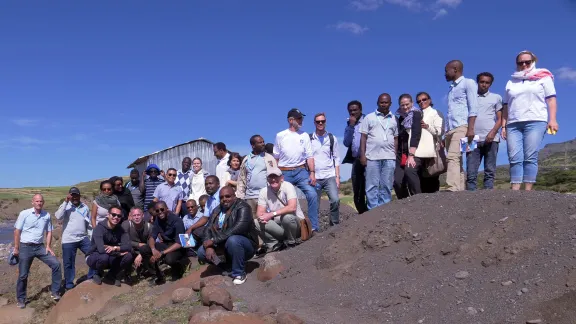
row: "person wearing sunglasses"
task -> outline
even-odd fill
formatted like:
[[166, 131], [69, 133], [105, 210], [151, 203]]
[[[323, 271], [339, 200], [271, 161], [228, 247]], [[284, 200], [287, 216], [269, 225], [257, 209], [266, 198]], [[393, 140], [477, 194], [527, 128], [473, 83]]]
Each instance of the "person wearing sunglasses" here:
[[153, 200], [154, 202], [163, 201], [165, 202], [169, 210], [177, 215], [180, 215], [181, 208], [184, 197], [184, 192], [181, 186], [176, 184], [177, 172], [176, 168], [168, 168], [166, 175], [166, 181], [158, 185], [155, 190], [153, 195], [154, 199]]
[[160, 177], [160, 171], [159, 167], [155, 164], [150, 164], [146, 169], [146, 170], [142, 175], [142, 179], [140, 182], [141, 188], [141, 192], [143, 192], [144, 198], [144, 211], [147, 212], [149, 204], [153, 202], [154, 198], [154, 193], [156, 189], [159, 185], [165, 181], [164, 177]]
[[[107, 219], [98, 223], [94, 230], [91, 242], [91, 246], [86, 261], [88, 267], [96, 272], [91, 280], [96, 284], [101, 285], [103, 281], [112, 282], [116, 286], [121, 286], [121, 281], [126, 275], [130, 273], [133, 259], [131, 243], [129, 233], [124, 230], [120, 225], [123, 216], [120, 205], [109, 207]], [[104, 277], [104, 273], [105, 269], [109, 269]]]
[[[431, 96], [426, 92], [419, 92], [416, 96], [416, 102], [422, 111], [423, 117], [421, 123], [422, 132], [421, 133], [422, 141], [427, 142], [429, 147], [435, 148], [436, 141], [438, 141], [443, 152], [444, 148], [443, 142], [444, 128], [444, 118], [441, 112], [433, 108], [434, 105]], [[424, 172], [420, 172], [419, 176], [420, 178], [420, 184], [422, 193], [432, 193], [440, 191], [440, 181], [439, 179], [440, 175], [424, 176]]]
[[97, 224], [107, 219], [109, 214], [108, 210], [113, 206], [121, 206], [121, 205], [116, 195], [113, 194], [113, 185], [111, 181], [105, 180], [100, 183], [100, 193], [94, 200], [92, 204], [91, 213], [91, 225], [92, 229], [96, 228]]
[[506, 91], [503, 99], [502, 138], [506, 140], [510, 165], [510, 181], [512, 190], [520, 190], [523, 183], [526, 190], [532, 190], [533, 186], [536, 181], [538, 170], [538, 149], [547, 130], [549, 134], [554, 134], [558, 131], [556, 91], [552, 74], [548, 69], [536, 68], [537, 56], [529, 51], [522, 51], [516, 57], [516, 70], [506, 85]]
[[134, 203], [133, 197], [129, 189], [125, 188], [124, 186], [122, 177], [114, 176], [109, 179], [113, 185], [113, 194], [117, 197], [119, 202], [120, 202], [123, 213], [123, 220], [127, 219], [131, 209], [135, 206], [135, 201]]

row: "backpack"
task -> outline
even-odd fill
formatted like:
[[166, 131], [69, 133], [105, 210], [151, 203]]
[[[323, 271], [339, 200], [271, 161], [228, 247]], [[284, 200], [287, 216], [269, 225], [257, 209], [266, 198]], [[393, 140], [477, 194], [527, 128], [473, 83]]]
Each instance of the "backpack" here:
[[[330, 155], [332, 158], [334, 167], [335, 167], [335, 163], [333, 151], [334, 145], [334, 138], [333, 134], [329, 133], [328, 134], [328, 135], [330, 143]], [[313, 133], [309, 133], [310, 141], [314, 140], [313, 139]]]

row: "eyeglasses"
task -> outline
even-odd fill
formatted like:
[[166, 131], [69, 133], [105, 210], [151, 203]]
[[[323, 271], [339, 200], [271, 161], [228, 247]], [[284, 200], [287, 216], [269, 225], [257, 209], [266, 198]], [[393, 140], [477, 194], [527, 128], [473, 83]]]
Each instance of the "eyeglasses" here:
[[326, 120], [316, 120], [315, 123], [318, 124], [325, 124], [326, 122]]
[[528, 60], [526, 61], [520, 61], [516, 63], [519, 66], [524, 66], [522, 65], [530, 66], [532, 64], [532, 60]]
[[122, 214], [112, 213], [109, 214], [114, 218], [121, 218], [122, 216]]
[[162, 212], [166, 211], [165, 210], [164, 208], [158, 208], [160, 209], [155, 209], [155, 210], [157, 213]]
[[417, 100], [418, 105], [419, 104], [423, 102], [425, 102], [429, 100], [429, 98], [424, 98], [420, 100]]
[[176, 174], [174, 173], [170, 173], [168, 174], [167, 175], [167, 176], [174, 177], [176, 177]]
[[112, 190], [112, 188], [102, 188], [101, 191], [107, 192], [111, 192]]

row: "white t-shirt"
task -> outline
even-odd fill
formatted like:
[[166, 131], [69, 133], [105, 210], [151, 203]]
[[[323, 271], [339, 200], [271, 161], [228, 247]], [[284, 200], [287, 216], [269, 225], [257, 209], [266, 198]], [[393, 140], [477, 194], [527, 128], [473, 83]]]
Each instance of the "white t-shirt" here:
[[227, 171], [229, 167], [227, 164], [229, 159], [230, 155], [228, 152], [222, 159], [218, 160], [218, 162], [216, 168], [216, 175], [220, 182], [220, 186], [221, 188], [225, 186], [228, 179], [226, 179]]
[[305, 164], [307, 159], [313, 157], [313, 155], [309, 135], [301, 130], [294, 132], [289, 129], [287, 129], [276, 134], [276, 138], [273, 153], [274, 157], [278, 160], [278, 167], [297, 167]]
[[525, 121], [548, 121], [548, 115], [546, 99], [552, 97], [556, 96], [556, 92], [554, 83], [551, 77], [546, 77], [536, 81], [512, 79], [508, 81], [506, 85], [506, 91], [503, 99], [503, 103], [508, 105], [508, 117], [507, 124]]
[[[258, 205], [266, 207], [268, 211], [272, 212], [277, 211], [281, 209], [287, 205], [290, 199], [296, 199], [297, 201], [296, 216], [301, 219], [304, 219], [305, 217], [300, 206], [295, 187], [290, 183], [286, 181], [283, 181], [278, 192], [279, 193], [274, 193], [270, 186], [261, 189], [258, 200]], [[281, 202], [277, 199], [279, 198], [283, 201]]]

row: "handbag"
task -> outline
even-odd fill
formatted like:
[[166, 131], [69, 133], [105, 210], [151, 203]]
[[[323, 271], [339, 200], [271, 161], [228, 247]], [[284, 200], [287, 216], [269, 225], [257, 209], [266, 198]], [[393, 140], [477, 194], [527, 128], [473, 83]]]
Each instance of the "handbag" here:
[[435, 150], [436, 156], [427, 160], [425, 166], [425, 172], [423, 172], [423, 177], [435, 177], [447, 172], [447, 168], [446, 155], [444, 150], [440, 142], [441, 141], [439, 137], [435, 136], [434, 139]]
[[[304, 219], [299, 219], [300, 231], [301, 231], [300, 236], [301, 241], [305, 241], [312, 237], [312, 231], [313, 231], [311, 222], [307, 215], [305, 213], [304, 215]], [[286, 207], [286, 203], [279, 197], [277, 193], [272, 190], [280, 202]]]

